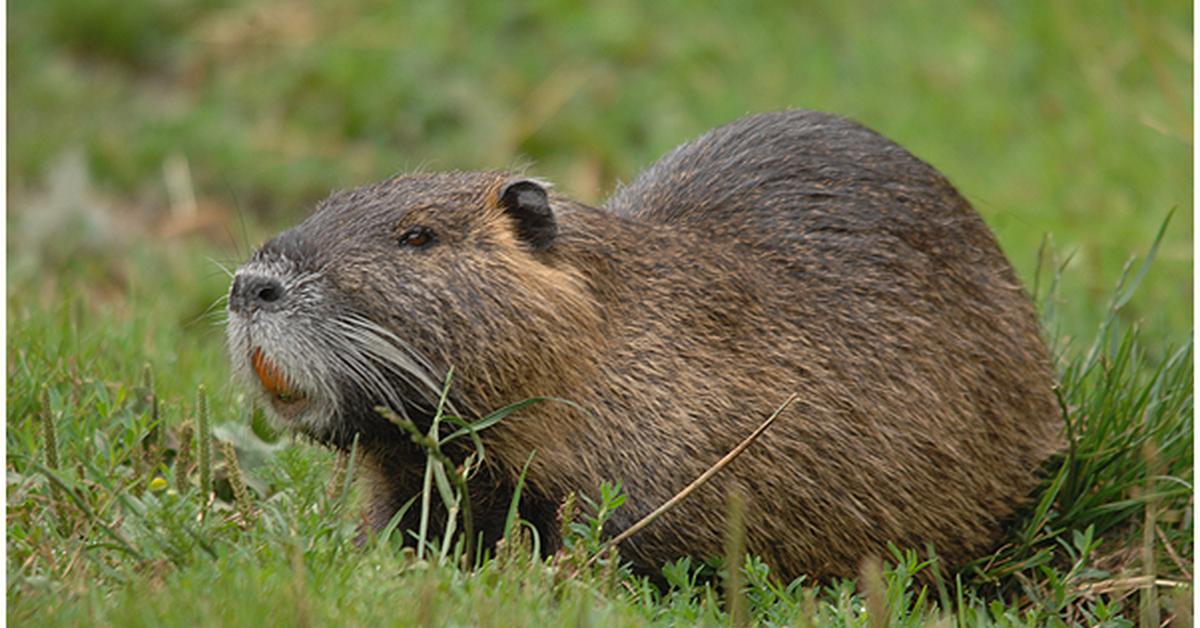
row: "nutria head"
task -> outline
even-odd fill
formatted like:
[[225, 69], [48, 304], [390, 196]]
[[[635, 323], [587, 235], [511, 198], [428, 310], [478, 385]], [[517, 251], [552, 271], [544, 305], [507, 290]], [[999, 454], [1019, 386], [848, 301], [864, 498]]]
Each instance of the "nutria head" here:
[[405, 176], [331, 195], [308, 220], [266, 242], [236, 273], [229, 295], [228, 345], [235, 368], [280, 422], [326, 443], [346, 448], [357, 432], [365, 441], [395, 439], [395, 429], [375, 408], [385, 405], [421, 424], [427, 422], [452, 366], [457, 384], [449, 402], [465, 413], [493, 402], [495, 391], [521, 390], [540, 368], [557, 368], [555, 352], [546, 348], [547, 338], [578, 332], [593, 309], [576, 274], [554, 257], [558, 226], [545, 184], [505, 173], [451, 173]]

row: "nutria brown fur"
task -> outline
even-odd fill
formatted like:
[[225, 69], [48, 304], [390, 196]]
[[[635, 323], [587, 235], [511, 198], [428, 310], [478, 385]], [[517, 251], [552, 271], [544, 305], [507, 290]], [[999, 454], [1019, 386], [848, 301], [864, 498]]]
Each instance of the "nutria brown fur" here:
[[929, 543], [953, 566], [980, 555], [999, 541], [1000, 526], [1037, 484], [1037, 468], [1060, 443], [1052, 371], [1029, 300], [985, 224], [942, 175], [887, 139], [846, 119], [800, 110], [745, 117], [677, 148], [596, 210], [547, 191], [544, 184], [505, 172], [417, 174], [334, 194], [306, 222], [273, 238], [239, 270], [230, 295], [229, 340], [234, 363], [286, 424], [343, 450], [359, 435], [370, 476], [372, 525], [382, 526], [419, 488], [425, 458], [408, 436], [373, 409], [386, 404], [426, 427], [441, 379], [454, 367], [449, 403], [468, 418], [538, 395], [570, 399], [592, 412], [550, 402], [533, 405], [482, 433], [488, 461], [470, 484], [476, 523], [490, 543], [498, 537], [512, 489], [532, 451], [520, 513], [538, 528], [544, 551], [558, 547], [556, 507], [571, 490], [595, 495], [601, 480], [620, 480], [627, 498], [611, 526], [623, 530], [686, 485], [744, 438], [793, 392], [799, 398], [754, 445], [691, 497], [621, 546], [622, 556], [646, 572], [681, 556], [720, 555], [727, 495], [737, 489], [749, 498], [746, 545], [783, 578], [853, 575], [865, 554], [885, 555], [887, 543], [920, 549]]

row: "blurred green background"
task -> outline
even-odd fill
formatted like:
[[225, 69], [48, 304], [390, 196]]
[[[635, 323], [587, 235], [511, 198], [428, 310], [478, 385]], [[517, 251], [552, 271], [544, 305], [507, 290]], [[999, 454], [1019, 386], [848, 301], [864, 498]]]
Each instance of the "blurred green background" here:
[[[1190, 361], [1193, 286], [1192, 3], [1171, 1], [937, 0], [688, 3], [684, 2], [460, 2], [160, 0], [14, 0], [8, 3], [7, 422], [9, 620], [60, 623], [243, 623], [251, 626], [296, 617], [369, 617], [399, 608], [423, 614], [433, 586], [395, 577], [408, 568], [400, 553], [345, 554], [329, 531], [352, 523], [318, 507], [332, 455], [319, 447], [285, 446], [272, 455], [247, 426], [249, 405], [231, 380], [223, 349], [223, 301], [230, 271], [271, 233], [302, 218], [329, 191], [416, 169], [525, 168], [582, 201], [597, 203], [673, 146], [742, 115], [795, 106], [847, 114], [894, 139], [947, 174], [992, 227], [1024, 282], [1032, 290], [1042, 241], [1052, 241], [1047, 261], [1066, 262], [1056, 296], [1043, 302], [1049, 333], [1079, 366], [1127, 260], [1145, 255], [1166, 215], [1176, 210], [1150, 271], [1118, 315], [1142, 328], [1138, 350], [1100, 352], [1104, 380], [1081, 407], [1081, 421], [1105, 435], [1105, 417], [1122, 415], [1150, 430], [1166, 416], [1162, 452], [1191, 437], [1190, 396], [1174, 394], [1191, 374], [1177, 364], [1167, 371], [1166, 393], [1150, 375], [1167, 355]], [[129, 454], [144, 449], [149, 411], [141, 404], [143, 365], [149, 363], [168, 436], [195, 415], [197, 388], [204, 384], [221, 439], [237, 443], [244, 468], [274, 484], [261, 503], [282, 518], [242, 534], [224, 517], [203, 519], [223, 558], [208, 563], [185, 532], [196, 502], [142, 491], [143, 471]], [[518, 573], [510, 585], [464, 584], [445, 600], [482, 599], [455, 609], [500, 623], [531, 623], [558, 611]], [[99, 513], [84, 532], [61, 527], [54, 496], [33, 469], [49, 459], [41, 425], [56, 425], [64, 467]], [[1009, 600], [1013, 618], [1031, 608], [1044, 583], [1092, 599], [1073, 577], [1103, 578], [1112, 561], [1078, 562], [1064, 539], [1081, 535], [1068, 519], [1037, 542], [1062, 541], [1072, 577], [1047, 569]], [[184, 538], [176, 571], [156, 549], [153, 562], [110, 558], [109, 521], [152, 549], [160, 539]], [[1086, 491], [1126, 490], [1117, 480], [1140, 483], [1142, 460], [1117, 459], [1113, 446]], [[1138, 527], [1109, 543], [1118, 562], [1139, 556]], [[142, 494], [153, 518], [115, 505], [129, 494]], [[1191, 516], [1179, 497], [1179, 539], [1191, 537]], [[1189, 479], [1192, 458], [1174, 455], [1170, 473]], [[316, 547], [306, 568], [296, 569], [300, 537]], [[580, 608], [597, 608], [596, 596], [581, 587]], [[268, 593], [229, 603], [248, 589]], [[851, 598], [831, 592], [848, 614]], [[1145, 374], [1136, 386], [1122, 372]], [[1113, 443], [1139, 431], [1120, 429]]]
[[[1066, 337], [1089, 336], [1128, 257], [1145, 252], [1169, 210], [1177, 209], [1153, 269], [1122, 316], [1142, 323], [1155, 338], [1178, 340], [1190, 335], [1192, 322], [1192, 5], [1188, 2], [925, 2], [724, 2], [702, 9], [692, 2], [399, 2], [17, 0], [8, 4], [8, 303], [10, 319], [25, 320], [64, 302], [74, 303], [82, 325], [116, 320], [154, 363], [204, 365], [206, 377], [222, 374], [217, 300], [228, 282], [218, 265], [233, 266], [270, 232], [299, 219], [332, 189], [370, 182], [398, 171], [525, 167], [583, 201], [597, 203], [672, 146], [743, 114], [801, 106], [845, 114], [889, 136], [947, 174], [989, 222], [1026, 284], [1031, 286], [1041, 241], [1048, 235], [1065, 267], [1055, 321]], [[36, 339], [10, 335], [10, 351]]]

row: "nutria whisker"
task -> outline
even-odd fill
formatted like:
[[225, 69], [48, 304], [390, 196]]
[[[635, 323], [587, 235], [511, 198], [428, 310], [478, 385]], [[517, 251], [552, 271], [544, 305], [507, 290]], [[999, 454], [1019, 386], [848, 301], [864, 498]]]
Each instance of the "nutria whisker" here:
[[[355, 348], [391, 367], [389, 370], [410, 384], [419, 383], [424, 387], [424, 391], [418, 389], [418, 392], [429, 391], [430, 395], [423, 395], [426, 401], [436, 401], [441, 392], [441, 387], [436, 384], [429, 371], [428, 362], [418, 357], [414, 358], [417, 354], [408, 348], [393, 334], [388, 333], [372, 323], [359, 318], [343, 318], [335, 321], [344, 337], [353, 343]], [[368, 362], [367, 367], [372, 368]]]
[[227, 276], [231, 281], [235, 275], [235, 271], [218, 260], [211, 257], [206, 257], [206, 260], [215, 266]]
[[[433, 374], [434, 369], [431, 362], [411, 345], [392, 332], [368, 319], [358, 316], [348, 316], [337, 320], [341, 322], [373, 335], [389, 346], [400, 348], [419, 368], [423, 370], [422, 375], [431, 381], [435, 381]], [[435, 384], [432, 389], [440, 394], [441, 388]]]

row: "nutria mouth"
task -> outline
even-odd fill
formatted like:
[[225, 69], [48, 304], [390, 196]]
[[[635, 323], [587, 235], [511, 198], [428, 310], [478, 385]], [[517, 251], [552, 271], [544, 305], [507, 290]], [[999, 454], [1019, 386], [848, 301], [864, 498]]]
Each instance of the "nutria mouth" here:
[[271, 404], [280, 415], [287, 418], [294, 418], [299, 415], [307, 404], [306, 395], [294, 387], [280, 368], [264, 354], [261, 348], [257, 347], [251, 351], [251, 364], [262, 386], [269, 395]]

